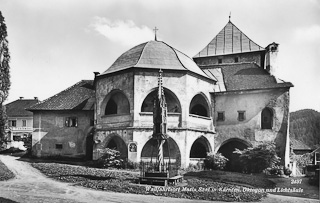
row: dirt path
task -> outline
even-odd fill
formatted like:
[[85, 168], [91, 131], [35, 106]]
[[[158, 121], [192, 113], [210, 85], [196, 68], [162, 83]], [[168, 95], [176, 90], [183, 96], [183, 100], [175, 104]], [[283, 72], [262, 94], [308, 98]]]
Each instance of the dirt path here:
[[[31, 203], [41, 202], [45, 203], [66, 202], [70, 203], [81, 202], [112, 202], [116, 203], [125, 202], [143, 202], [147, 203], [152, 202], [152, 203], [165, 202], [171, 203], [194, 202], [211, 202], [209, 201], [205, 201], [181, 199], [162, 197], [147, 195], [141, 195], [117, 193], [93, 190], [85, 188], [74, 186], [70, 184], [56, 181], [46, 177], [37, 170], [30, 166], [27, 162], [19, 161], [17, 157], [0, 155], [0, 159], [16, 176], [16, 178], [8, 181], [4, 181], [0, 182], [0, 203], [3, 199], [3, 198], [23, 203]], [[273, 195], [269, 195], [268, 198], [262, 200], [260, 203], [275, 202], [286, 203], [297, 202], [295, 203], [308, 202], [319, 202], [316, 200], [288, 197]]]

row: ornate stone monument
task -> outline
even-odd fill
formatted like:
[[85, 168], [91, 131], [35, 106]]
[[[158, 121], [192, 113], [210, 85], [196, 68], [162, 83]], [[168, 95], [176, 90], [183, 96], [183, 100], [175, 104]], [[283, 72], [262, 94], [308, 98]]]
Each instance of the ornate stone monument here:
[[[158, 87], [158, 92], [157, 96], [154, 101], [153, 114], [153, 133], [152, 137], [153, 141], [153, 148], [157, 149], [157, 155], [155, 163], [152, 156], [150, 162], [140, 162], [141, 168], [141, 175], [139, 178], [139, 183], [143, 184], [143, 183], [155, 185], [162, 185], [175, 184], [182, 181], [182, 176], [179, 177], [177, 167], [175, 163], [171, 163], [170, 158], [170, 153], [169, 142], [168, 145], [168, 149], [164, 149], [164, 143], [168, 142], [167, 125], [167, 106], [164, 93], [163, 87], [162, 74], [161, 68], [159, 72]], [[167, 162], [165, 162], [164, 155], [164, 150], [168, 150], [169, 158]]]

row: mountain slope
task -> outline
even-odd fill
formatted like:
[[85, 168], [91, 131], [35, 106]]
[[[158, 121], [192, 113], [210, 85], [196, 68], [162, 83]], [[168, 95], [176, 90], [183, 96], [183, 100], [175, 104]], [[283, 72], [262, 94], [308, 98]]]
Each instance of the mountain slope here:
[[294, 138], [306, 144], [312, 148], [315, 148], [315, 145], [320, 144], [320, 113], [314, 110], [308, 109], [305, 109], [290, 113], [290, 137]]

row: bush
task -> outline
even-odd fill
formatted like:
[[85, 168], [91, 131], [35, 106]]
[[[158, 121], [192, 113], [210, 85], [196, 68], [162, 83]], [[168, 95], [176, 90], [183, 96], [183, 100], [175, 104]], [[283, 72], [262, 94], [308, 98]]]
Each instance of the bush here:
[[107, 148], [105, 149], [100, 150], [100, 153], [104, 154], [96, 161], [96, 166], [100, 168], [106, 168], [110, 167], [121, 168], [123, 165], [123, 161], [124, 160], [120, 159], [120, 153], [119, 151]]
[[222, 170], [224, 169], [226, 165], [229, 160], [220, 153], [208, 153], [208, 154], [205, 160], [204, 161], [204, 167], [207, 169], [218, 170]]
[[270, 168], [267, 168], [265, 171], [267, 175], [285, 175], [289, 176], [292, 172], [289, 168], [277, 165], [278, 166], [274, 166]]
[[235, 153], [240, 154], [239, 160], [243, 167], [243, 172], [248, 173], [259, 173], [268, 168], [272, 168], [274, 167], [280, 162], [280, 158], [277, 156], [274, 143], [263, 143], [253, 148], [249, 148], [242, 150], [236, 149]]

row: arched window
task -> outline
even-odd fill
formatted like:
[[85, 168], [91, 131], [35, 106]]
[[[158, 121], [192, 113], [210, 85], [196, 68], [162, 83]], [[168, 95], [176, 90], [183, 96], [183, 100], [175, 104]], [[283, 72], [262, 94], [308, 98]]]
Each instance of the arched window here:
[[[166, 89], [164, 89], [164, 93], [167, 105], [167, 111], [170, 112], [180, 113], [181, 112], [180, 103], [174, 94], [170, 91]], [[155, 90], [153, 91], [147, 95], [147, 96], [144, 100], [141, 107], [141, 112], [153, 112], [154, 99], [157, 97], [157, 90]]]
[[203, 95], [199, 94], [198, 94], [192, 98], [190, 105], [190, 109], [189, 113], [192, 114], [206, 117], [210, 117], [209, 111], [209, 107], [207, 102]]
[[264, 129], [272, 129], [273, 123], [273, 113], [271, 109], [269, 108], [264, 108], [261, 114], [261, 128]]
[[117, 93], [113, 93], [109, 99], [106, 105], [105, 111], [105, 115], [123, 114], [128, 114], [130, 113], [130, 109], [129, 102], [127, 98], [124, 94], [120, 92], [115, 92]]

